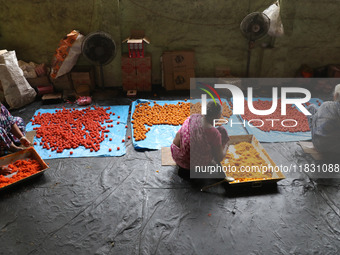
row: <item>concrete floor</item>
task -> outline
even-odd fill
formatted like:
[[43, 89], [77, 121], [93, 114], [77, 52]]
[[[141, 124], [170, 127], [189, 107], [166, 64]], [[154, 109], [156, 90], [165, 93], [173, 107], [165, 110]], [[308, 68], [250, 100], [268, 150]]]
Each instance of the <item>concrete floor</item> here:
[[[274, 185], [257, 188], [245, 187], [233, 188], [226, 185], [217, 186], [206, 192], [199, 191], [203, 184], [201, 181], [187, 181], [179, 177], [175, 166], [161, 166], [161, 150], [137, 152], [129, 140], [126, 155], [119, 157], [59, 159], [46, 160], [50, 167], [41, 177], [0, 194], [0, 254], [177, 254], [340, 254], [340, 178], [320, 179], [305, 173], [286, 173], [287, 178]], [[276, 164], [288, 165], [293, 164], [317, 163], [294, 142], [287, 143], [267, 143], [263, 145]], [[93, 99], [97, 105], [128, 104], [132, 101], [115, 92], [100, 91]], [[17, 111], [12, 111], [12, 115], [21, 116], [28, 122], [37, 108], [50, 108], [38, 101]]]

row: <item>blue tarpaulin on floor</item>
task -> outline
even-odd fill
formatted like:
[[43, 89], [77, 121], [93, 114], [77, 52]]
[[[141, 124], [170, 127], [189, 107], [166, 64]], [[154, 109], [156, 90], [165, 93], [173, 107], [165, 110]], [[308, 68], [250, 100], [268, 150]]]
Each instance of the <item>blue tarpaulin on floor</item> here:
[[[253, 135], [261, 142], [288, 142], [306, 140], [311, 140], [311, 133], [310, 131], [304, 132], [288, 132], [272, 131], [266, 132], [259, 129], [255, 127], [250, 127], [250, 125], [248, 125], [248, 121], [246, 121], [245, 127], [248, 132], [248, 133]], [[323, 101], [317, 98], [313, 98], [308, 102], [318, 105], [318, 102], [322, 103]], [[272, 101], [272, 99], [270, 98], [264, 98], [260, 97], [258, 98], [253, 98], [253, 101], [261, 100], [264, 101]], [[240, 116], [242, 120], [243, 122], [243, 120], [242, 116]]]
[[[90, 149], [86, 149], [82, 145], [75, 149], [66, 149], [61, 153], [45, 149], [40, 145], [41, 138], [35, 137], [33, 142], [37, 144], [33, 146], [39, 154], [43, 159], [64, 158], [73, 157], [97, 157], [104, 156], [108, 157], [115, 156], [123, 156], [126, 152], [125, 142], [121, 141], [126, 138], [126, 128], [129, 111], [129, 105], [125, 105], [123, 106], [99, 106], [105, 108], [110, 107], [110, 110], [105, 111], [115, 113], [115, 115], [110, 114], [110, 120], [114, 120], [112, 123], [102, 124], [104, 125], [113, 124], [113, 127], [109, 127], [109, 132], [107, 133], [108, 137], [104, 139], [104, 141], [100, 143], [100, 150], [91, 152], [90, 153]], [[41, 114], [48, 113], [55, 113], [56, 110], [62, 110], [62, 108], [56, 108], [52, 109], [40, 109], [36, 111], [34, 115], [36, 115], [40, 112]], [[32, 126], [32, 122], [29, 122], [26, 127], [26, 131], [31, 131], [35, 127], [39, 127], [39, 125]], [[81, 110], [85, 108], [75, 108], [75, 110]], [[117, 121], [121, 122], [117, 125]], [[108, 141], [111, 137], [112, 141]], [[70, 151], [74, 152], [70, 155]], [[118, 146], [120, 149], [116, 150]], [[109, 150], [111, 147], [111, 153]], [[118, 115], [120, 118], [118, 119]]]
[[[180, 129], [181, 125], [176, 126], [170, 125], [153, 125], [148, 133], [146, 139], [140, 141], [136, 141], [132, 136], [133, 144], [136, 149], [159, 149], [162, 147], [168, 147], [171, 145], [174, 138], [178, 130]], [[138, 103], [143, 103], [150, 102], [150, 106], [153, 106], [155, 101], [158, 105], [171, 104], [176, 104], [179, 102], [186, 102], [182, 100], [159, 100], [153, 101], [155, 100], [138, 99], [132, 103], [131, 112], [132, 112], [131, 117], [132, 119], [132, 116]], [[243, 135], [247, 134], [245, 128], [241, 125], [237, 125], [230, 127], [230, 121], [227, 125], [223, 125], [227, 130], [229, 135]], [[233, 123], [241, 123], [237, 116], [233, 115], [231, 117]], [[201, 100], [197, 99], [195, 100], [190, 100], [191, 103], [201, 102]], [[229, 105], [226, 99], [221, 99], [222, 101], [227, 103], [229, 107]]]
[[[136, 141], [133, 137], [133, 129], [132, 134], [133, 144], [136, 149], [161, 149], [161, 147], [168, 147], [171, 145], [174, 138], [179, 129], [180, 129], [181, 125], [176, 126], [172, 125], [153, 125], [150, 130], [146, 135], [146, 139], [140, 141]], [[158, 104], [163, 106], [165, 104], [176, 104], [179, 102], [186, 102], [183, 100], [155, 100], [138, 99], [132, 103], [131, 110], [131, 120], [137, 104], [150, 102], [150, 106], [154, 106], [154, 101]]]

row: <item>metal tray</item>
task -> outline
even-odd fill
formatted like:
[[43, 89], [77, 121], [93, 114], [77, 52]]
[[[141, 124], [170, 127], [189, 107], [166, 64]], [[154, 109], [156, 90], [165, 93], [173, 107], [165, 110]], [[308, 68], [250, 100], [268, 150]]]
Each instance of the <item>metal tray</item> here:
[[[260, 143], [255, 137], [254, 135], [238, 135], [236, 136], [230, 136], [230, 148], [231, 148], [235, 145], [241, 142], [247, 142], [251, 143], [260, 155], [262, 159], [263, 159], [267, 162], [266, 163], [271, 165], [274, 167], [276, 166], [275, 162], [272, 160], [266, 151]], [[239, 181], [229, 182], [230, 186], [231, 185], [250, 184], [253, 187], [260, 187], [263, 185], [261, 184], [276, 182], [285, 178], [284, 174], [280, 171], [274, 171], [272, 174], [271, 178], [259, 179], [250, 180], [244, 181]]]
[[27, 181], [32, 179], [43, 174], [49, 167], [39, 155], [33, 147], [28, 148], [18, 152], [13, 153], [3, 157], [0, 157], [0, 166], [5, 166], [14, 162], [21, 159], [32, 159], [37, 160], [42, 167], [42, 170], [30, 176], [17, 181], [1, 188], [0, 187], [0, 191], [10, 188]]

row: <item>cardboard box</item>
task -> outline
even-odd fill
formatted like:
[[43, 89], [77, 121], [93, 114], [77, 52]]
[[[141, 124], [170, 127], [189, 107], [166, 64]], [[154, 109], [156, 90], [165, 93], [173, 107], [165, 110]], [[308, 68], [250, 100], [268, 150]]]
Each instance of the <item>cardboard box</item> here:
[[122, 57], [122, 64], [121, 62], [122, 68], [122, 73], [124, 79], [124, 77], [128, 77], [136, 75], [135, 65], [135, 61], [131, 60], [127, 55], [128, 54], [124, 54]]
[[92, 87], [92, 83], [90, 75], [88, 72], [78, 73], [80, 72], [72, 72], [71, 75], [72, 82], [74, 87], [82, 85], [86, 85], [90, 87]]
[[190, 78], [194, 78], [195, 77], [195, 73], [194, 69], [177, 69], [172, 72], [163, 72], [163, 84], [166, 90], [189, 90], [190, 88]]
[[49, 104], [60, 103], [62, 100], [62, 94], [60, 93], [52, 93], [50, 94], [46, 94], [42, 96], [43, 105], [44, 104]]
[[138, 76], [141, 75], [150, 76], [151, 78], [151, 56], [149, 53], [145, 58], [135, 59], [135, 63], [136, 73]]
[[122, 75], [123, 89], [126, 91], [130, 90], [147, 91], [151, 91], [151, 54], [146, 54], [144, 58], [130, 58], [127, 54], [123, 54], [122, 59]]
[[73, 86], [71, 78], [69, 73], [64, 75], [63, 75], [59, 77], [56, 79], [52, 80], [53, 84], [54, 87], [56, 91], [58, 91], [63, 92], [61, 91], [66, 90], [73, 89]]
[[90, 86], [88, 85], [77, 85], [76, 87], [75, 85], [75, 90], [78, 96], [90, 96]]
[[51, 85], [51, 83], [49, 79], [49, 76], [40, 76], [42, 77], [30, 78], [26, 78], [26, 79], [31, 86], [31, 87], [36, 88], [36, 87], [49, 86]]
[[163, 52], [162, 59], [163, 64], [167, 70], [167, 68], [173, 69], [180, 68], [194, 68], [195, 64], [195, 55], [194, 51], [188, 51], [190, 50], [186, 51], [169, 51]]
[[178, 68], [194, 68], [195, 66], [195, 52], [193, 51], [165, 51], [163, 54], [163, 64], [165, 68], [170, 70]]
[[185, 70], [177, 71], [175, 70], [173, 73], [173, 77], [174, 89], [177, 90], [186, 90], [190, 89], [190, 78], [194, 78], [195, 76], [195, 74], [194, 69], [183, 69]]
[[190, 78], [195, 78], [195, 73], [194, 68], [195, 64], [194, 55], [194, 51], [169, 51], [163, 53], [161, 61], [162, 63], [162, 73], [163, 85], [166, 90], [190, 90]]
[[127, 77], [123, 78], [123, 87], [124, 91], [133, 90], [137, 90], [137, 82], [135, 77]]
[[73, 85], [75, 88], [80, 85], [87, 85], [89, 86], [91, 91], [93, 91], [95, 88], [95, 80], [93, 67], [83, 66], [77, 66], [73, 68], [71, 72], [71, 78]]
[[151, 91], [151, 79], [148, 77], [142, 77], [138, 79], [137, 84], [137, 91]]

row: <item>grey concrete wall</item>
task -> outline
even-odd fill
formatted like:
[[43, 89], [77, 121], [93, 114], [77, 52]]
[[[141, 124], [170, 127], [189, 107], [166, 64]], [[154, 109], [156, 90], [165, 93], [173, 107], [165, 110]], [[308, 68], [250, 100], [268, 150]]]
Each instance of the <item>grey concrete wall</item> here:
[[[112, 63], [104, 67], [105, 86], [121, 86], [120, 57], [122, 52], [127, 52], [127, 46], [120, 44], [122, 40], [130, 35], [130, 29], [144, 29], [151, 42], [147, 47], [147, 51], [153, 54], [152, 74], [154, 83], [161, 83], [160, 57], [163, 51], [168, 50], [195, 49], [196, 55], [196, 76], [201, 77], [212, 77], [216, 66], [229, 66], [233, 74], [241, 77], [245, 75], [246, 69], [248, 41], [242, 36], [238, 25], [249, 12], [262, 11], [274, 1], [267, 0], [235, 0], [231, 1], [221, 0], [174, 0], [170, 1], [160, 0], [145, 0], [141, 1], [133, 0], [81, 0], [66, 1], [20, 0], [10, 1], [0, 0], [0, 47], [16, 51], [20, 60], [50, 63], [51, 59], [60, 39], [73, 29], [78, 29], [85, 35], [90, 32], [100, 30], [110, 33], [118, 45], [118, 54]], [[251, 57], [250, 76], [255, 77], [292, 77], [302, 63], [315, 67], [333, 63], [339, 63], [340, 27], [340, 0], [326, 0], [322, 1], [310, 0], [281, 0], [281, 13], [286, 35], [276, 39], [272, 48], [263, 48], [262, 44], [272, 41], [268, 36], [256, 42], [256, 46], [252, 51]], [[89, 64], [81, 56], [77, 65]]]
[[[18, 0], [12, 1], [0, 0], [0, 48], [16, 51], [18, 59], [40, 63], [51, 63], [52, 58], [60, 40], [68, 33], [74, 29], [78, 30], [85, 35], [93, 31], [104, 31], [112, 35], [118, 46], [116, 59], [104, 68], [105, 86], [120, 86], [121, 82], [120, 62], [121, 52], [121, 47], [119, 9], [118, 0], [74, 0], [70, 1], [62, 0], [58, 1], [48, 0]], [[77, 64], [82, 65], [90, 65], [81, 55]]]

